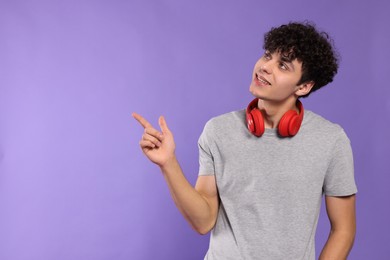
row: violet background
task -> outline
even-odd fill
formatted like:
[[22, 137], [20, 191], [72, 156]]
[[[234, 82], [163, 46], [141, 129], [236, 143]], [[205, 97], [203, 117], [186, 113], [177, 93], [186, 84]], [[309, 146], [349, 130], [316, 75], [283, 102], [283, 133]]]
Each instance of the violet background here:
[[[139, 112], [156, 125], [158, 115], [163, 114], [175, 135], [178, 157], [189, 181], [194, 185], [198, 170], [197, 140], [207, 120], [214, 116], [245, 107], [252, 98], [248, 91], [253, 66], [262, 52], [262, 36], [269, 28], [291, 21], [311, 20], [332, 36], [342, 57], [340, 69], [333, 83], [303, 101], [306, 107], [343, 126], [351, 140], [355, 157], [356, 181], [358, 186], [357, 207], [358, 230], [354, 247], [349, 259], [389, 259], [390, 251], [389, 163], [390, 89], [388, 82], [390, 56], [389, 1], [308, 1], [182, 1], [178, 0], [144, 1], [103, 1], [42, 1], [0, 0], [0, 260], [76, 259], [202, 259], [208, 247], [208, 236], [201, 236], [193, 232], [175, 207], [165, 183], [157, 167], [148, 162], [137, 145], [143, 130], [131, 117], [131, 111]], [[316, 237], [318, 255], [327, 237], [329, 225], [323, 208]]]

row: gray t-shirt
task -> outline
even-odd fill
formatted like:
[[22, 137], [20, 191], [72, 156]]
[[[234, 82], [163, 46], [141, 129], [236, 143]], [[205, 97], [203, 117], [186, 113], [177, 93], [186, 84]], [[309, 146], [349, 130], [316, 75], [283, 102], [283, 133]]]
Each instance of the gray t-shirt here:
[[354, 179], [353, 160], [349, 139], [341, 127], [328, 121], [311, 111], [305, 111], [303, 122], [297, 135], [291, 138], [279, 137], [276, 129], [267, 129], [260, 139], [248, 132], [245, 120], [245, 109], [216, 117], [208, 121], [199, 139], [200, 166], [199, 175], [215, 175], [220, 201], [220, 205], [216, 224], [211, 233], [209, 249], [205, 257], [209, 260], [248, 259], [280, 260], [315, 259], [315, 233], [320, 209], [322, 194], [329, 196], [347, 196], [357, 192]]

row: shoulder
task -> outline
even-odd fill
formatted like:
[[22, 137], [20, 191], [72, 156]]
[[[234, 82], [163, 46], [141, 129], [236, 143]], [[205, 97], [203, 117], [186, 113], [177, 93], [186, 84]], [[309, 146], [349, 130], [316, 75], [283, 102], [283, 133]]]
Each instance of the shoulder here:
[[341, 137], [346, 137], [346, 135], [343, 128], [338, 124], [330, 121], [319, 115], [311, 111], [305, 111], [304, 119], [302, 123], [302, 128], [303, 128], [317, 135], [325, 136], [328, 138], [332, 138], [337, 139]]
[[222, 132], [227, 130], [228, 129], [233, 129], [239, 127], [245, 126], [246, 124], [245, 114], [245, 110], [236, 110], [238, 111], [234, 111], [223, 114], [212, 118], [206, 122], [205, 127], [205, 131]]

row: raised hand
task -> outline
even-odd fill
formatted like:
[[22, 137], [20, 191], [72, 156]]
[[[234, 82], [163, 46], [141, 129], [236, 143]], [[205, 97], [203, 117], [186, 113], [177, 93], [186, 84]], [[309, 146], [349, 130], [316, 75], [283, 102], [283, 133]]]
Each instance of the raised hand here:
[[147, 120], [137, 113], [133, 113], [132, 116], [141, 124], [144, 129], [144, 133], [139, 143], [142, 150], [149, 160], [161, 167], [162, 167], [171, 160], [175, 158], [175, 146], [174, 139], [172, 133], [169, 129], [163, 116], [160, 116], [159, 120], [159, 124], [161, 132], [154, 128]]

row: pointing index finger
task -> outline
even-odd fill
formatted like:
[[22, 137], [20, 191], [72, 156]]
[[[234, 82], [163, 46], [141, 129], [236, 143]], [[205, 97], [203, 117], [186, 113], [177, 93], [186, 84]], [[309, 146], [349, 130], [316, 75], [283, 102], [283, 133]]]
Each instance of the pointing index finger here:
[[153, 126], [144, 118], [140, 115], [136, 113], [132, 113], [132, 115], [144, 128], [151, 127]]

